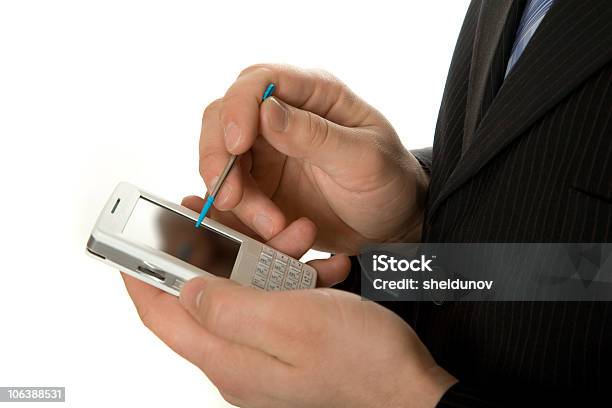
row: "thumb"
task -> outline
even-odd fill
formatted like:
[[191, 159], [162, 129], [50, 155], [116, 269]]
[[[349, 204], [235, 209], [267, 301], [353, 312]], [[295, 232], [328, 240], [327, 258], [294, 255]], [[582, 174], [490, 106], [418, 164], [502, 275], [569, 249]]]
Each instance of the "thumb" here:
[[313, 113], [293, 107], [274, 97], [269, 97], [261, 104], [260, 113], [261, 133], [264, 137], [275, 149], [288, 156], [309, 161], [331, 175], [336, 175], [340, 172], [350, 170], [359, 164], [359, 160], [366, 149], [363, 136], [358, 138], [360, 130], [339, 125]]
[[[204, 316], [210, 314], [210, 310], [206, 310], [206, 306], [214, 305], [216, 308], [218, 303], [232, 297], [234, 292], [243, 288], [235, 282], [229, 279], [214, 276], [207, 274], [190, 280], [183, 286], [180, 293], [179, 300], [183, 307], [197, 320], [201, 323], [204, 323]], [[209, 298], [214, 298], [215, 300], [211, 302]]]

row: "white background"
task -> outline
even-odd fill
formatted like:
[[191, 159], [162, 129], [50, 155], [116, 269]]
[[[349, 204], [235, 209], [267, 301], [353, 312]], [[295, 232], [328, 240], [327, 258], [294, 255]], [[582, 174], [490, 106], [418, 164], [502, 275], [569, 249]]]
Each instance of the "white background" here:
[[197, 169], [197, 145], [202, 111], [208, 102], [222, 95], [241, 69], [258, 62], [279, 62], [331, 71], [387, 116], [409, 148], [430, 146], [448, 66], [469, 0], [344, 2], [316, 1], [185, 2], [131, 1], [50, 1], [4, 0], [0, 2], [0, 189], [0, 386], [66, 386], [68, 407], [107, 407], [120, 400], [122, 406], [185, 406], [218, 407], [227, 405], [201, 372], [164, 346], [141, 324], [117, 272], [85, 256], [84, 245], [97, 214], [118, 180], [130, 181], [163, 197], [177, 201], [184, 195], [205, 193]]

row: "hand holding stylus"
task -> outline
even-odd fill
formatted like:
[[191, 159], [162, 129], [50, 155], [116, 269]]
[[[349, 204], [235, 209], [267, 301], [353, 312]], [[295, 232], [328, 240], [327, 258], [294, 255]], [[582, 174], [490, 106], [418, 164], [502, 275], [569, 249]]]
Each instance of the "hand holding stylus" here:
[[[232, 155], [241, 155], [215, 199], [215, 208], [224, 211], [230, 210], [238, 219], [264, 239], [270, 239], [286, 227], [289, 222], [303, 216], [312, 220], [319, 229], [315, 247], [332, 252], [353, 254], [366, 242], [391, 241], [415, 241], [420, 235], [424, 202], [428, 179], [415, 158], [405, 150], [392, 127], [381, 114], [363, 101], [338, 80], [324, 73], [274, 65], [257, 65], [244, 70], [222, 98], [210, 104], [205, 110], [200, 141], [200, 172], [210, 191]], [[275, 95], [261, 103], [262, 90], [270, 83], [277, 85]]]

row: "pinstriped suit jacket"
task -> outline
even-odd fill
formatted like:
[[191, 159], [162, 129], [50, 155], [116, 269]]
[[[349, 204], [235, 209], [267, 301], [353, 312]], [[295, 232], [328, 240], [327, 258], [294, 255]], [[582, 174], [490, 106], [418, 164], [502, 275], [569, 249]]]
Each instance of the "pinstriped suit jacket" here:
[[[504, 72], [525, 1], [475, 0], [470, 5], [454, 53], [439, 114], [433, 148], [412, 152], [432, 174], [422, 240], [433, 242], [612, 242], [612, 0], [556, 0], [509, 76], [504, 80]], [[524, 406], [539, 403], [568, 405], [577, 399], [583, 407], [587, 397], [605, 397], [612, 407], [612, 307], [607, 303], [515, 303], [506, 303], [386, 304], [411, 324], [439, 364], [461, 380], [443, 398], [439, 406]]]

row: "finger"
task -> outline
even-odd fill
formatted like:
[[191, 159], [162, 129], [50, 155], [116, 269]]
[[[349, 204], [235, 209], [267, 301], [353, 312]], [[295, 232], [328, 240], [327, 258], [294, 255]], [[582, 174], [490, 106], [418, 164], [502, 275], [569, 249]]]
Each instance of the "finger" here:
[[[181, 202], [181, 206], [188, 208], [192, 210], [197, 213], [200, 213], [205, 201], [202, 197], [196, 196], [188, 196], [183, 198]], [[211, 208], [207, 215], [210, 218], [214, 219], [223, 223], [226, 225], [230, 226], [229, 223], [224, 223], [222, 218], [227, 218], [220, 215], [231, 215], [231, 213], [223, 213], [219, 211], [214, 208]]]
[[182, 199], [181, 204], [182, 206], [190, 209], [196, 212], [200, 212], [204, 204], [204, 200], [201, 197], [197, 196], [187, 196]]
[[276, 357], [282, 361], [290, 364], [303, 348], [301, 344], [304, 340], [299, 336], [313, 319], [302, 319], [304, 304], [297, 307], [305, 291], [296, 291], [269, 293], [239, 285], [228, 279], [213, 277], [200, 277], [191, 280], [184, 285], [180, 297], [180, 302], [206, 330], [228, 341], [251, 347]]
[[[219, 117], [220, 101], [215, 101], [208, 106], [205, 111], [203, 117], [199, 146], [200, 159], [199, 162], [200, 173], [206, 185], [209, 192], [212, 190], [218, 178], [227, 164], [230, 156], [225, 147], [223, 131], [219, 121]], [[228, 210], [234, 208], [240, 201], [242, 194], [242, 188], [240, 168], [241, 164], [239, 159], [226, 178], [221, 189], [218, 193], [215, 199], [214, 206], [219, 209], [224, 210]]]
[[260, 190], [256, 183], [249, 174], [243, 173], [242, 176], [243, 183], [242, 190], [242, 199], [232, 210], [233, 214], [248, 227], [254, 231], [265, 240], [271, 239], [273, 237], [285, 228], [286, 222], [285, 216], [276, 204]]
[[263, 407], [274, 406], [273, 401], [278, 399], [279, 395], [286, 396], [291, 390], [291, 382], [296, 381], [294, 368], [272, 356], [255, 349], [218, 338], [218, 342], [205, 345], [202, 349], [202, 357], [200, 362], [196, 364], [219, 390], [233, 405], [242, 406], [259, 406]]
[[258, 134], [259, 110], [262, 94], [270, 82], [276, 84], [276, 96], [294, 106], [298, 106], [320, 115], [324, 115], [330, 120], [348, 126], [355, 126], [367, 122], [373, 114], [373, 110], [356, 96], [338, 80], [329, 74], [319, 71], [309, 71], [282, 65], [256, 65], [245, 70], [228, 90], [223, 99], [223, 106], [220, 113], [221, 121], [224, 131], [227, 150], [236, 155], [249, 150]]
[[338, 176], [354, 174], [354, 170], [369, 165], [361, 160], [369, 159], [368, 151], [373, 148], [372, 143], [374, 139], [370, 137], [367, 130], [358, 130], [344, 127], [321, 117], [311, 112], [293, 107], [272, 96], [262, 103], [261, 112], [261, 133], [272, 146], [279, 151], [291, 157], [306, 160], [319, 167], [331, 175]]
[[[209, 217], [217, 221], [226, 226], [244, 234], [255, 239], [258, 239], [257, 234], [247, 227], [231, 212], [222, 212], [212, 207], [209, 213]], [[196, 196], [190, 196], [183, 198], [181, 205], [190, 209], [198, 213], [200, 212], [204, 204], [204, 200], [200, 197]]]
[[277, 360], [259, 351], [231, 343], [208, 332], [181, 306], [178, 299], [156, 288], [127, 275], [122, 274], [128, 292], [135, 304], [143, 323], [166, 344], [177, 353], [200, 368], [216, 386], [228, 394], [240, 398], [243, 394], [250, 395], [260, 394], [290, 375], [289, 367]]
[[177, 298], [170, 295], [155, 287], [145, 283], [122, 272], [123, 279], [129, 295], [134, 303], [140, 318], [144, 324], [149, 329], [166, 344], [177, 353], [188, 360], [194, 362], [199, 359], [201, 343], [209, 341], [211, 335], [203, 329], [193, 317], [182, 307]]
[[343, 281], [347, 278], [351, 268], [351, 263], [349, 257], [343, 254], [338, 254], [326, 259], [319, 259], [308, 262], [308, 264], [317, 270], [317, 287], [330, 287]]
[[[204, 199], [198, 196], [188, 196], [183, 198], [181, 202], [181, 206], [188, 208], [192, 210], [197, 213], [200, 213], [203, 206], [205, 202]], [[236, 225], [230, 225], [227, 218], [232, 214], [227, 212], [224, 213], [219, 211], [214, 208], [211, 208], [208, 213], [208, 217], [216, 220], [228, 226], [238, 229]]]
[[294, 258], [299, 259], [314, 245], [317, 229], [314, 223], [305, 217], [303, 217], [294, 221], [286, 228], [267, 242], [268, 245]]

